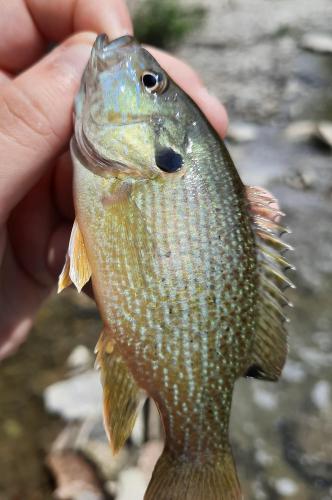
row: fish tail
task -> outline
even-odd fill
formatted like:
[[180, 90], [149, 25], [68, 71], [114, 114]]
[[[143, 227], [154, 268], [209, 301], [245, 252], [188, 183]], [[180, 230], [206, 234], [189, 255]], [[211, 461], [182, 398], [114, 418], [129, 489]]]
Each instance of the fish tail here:
[[207, 463], [197, 463], [177, 458], [172, 456], [166, 448], [164, 450], [157, 463], [153, 472], [152, 477], [143, 500], [238, 500], [242, 499], [241, 491], [232, 454], [230, 449], [221, 455], [216, 456], [216, 460], [211, 460]]

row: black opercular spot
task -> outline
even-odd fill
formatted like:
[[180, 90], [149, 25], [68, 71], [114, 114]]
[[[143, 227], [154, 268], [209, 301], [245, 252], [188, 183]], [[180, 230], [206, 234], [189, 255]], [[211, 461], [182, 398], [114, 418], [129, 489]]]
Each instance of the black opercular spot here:
[[183, 161], [182, 156], [178, 153], [177, 153], [171, 148], [162, 148], [157, 150], [155, 154], [155, 160], [156, 164], [159, 168], [165, 172], [172, 173], [178, 171], [182, 167]]

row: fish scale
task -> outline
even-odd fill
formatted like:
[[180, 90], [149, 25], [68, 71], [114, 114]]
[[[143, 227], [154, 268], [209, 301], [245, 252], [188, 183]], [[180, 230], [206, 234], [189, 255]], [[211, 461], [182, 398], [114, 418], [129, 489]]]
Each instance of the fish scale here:
[[278, 380], [286, 357], [287, 345], [282, 308], [288, 302], [282, 291], [283, 285], [291, 282], [283, 275], [288, 263], [279, 253], [290, 247], [279, 240], [280, 226], [276, 219], [281, 215], [274, 197], [259, 188], [245, 188], [224, 145], [192, 100], [173, 82], [148, 52], [127, 35], [111, 43], [102, 34], [96, 40], [76, 102], [75, 136], [70, 144], [74, 166], [74, 195], [76, 218], [63, 271], [59, 281], [59, 291], [73, 282], [80, 291], [91, 276], [96, 301], [105, 326], [95, 349], [104, 387], [104, 415], [105, 427], [114, 451], [118, 450], [129, 436], [135, 421], [141, 388], [155, 401], [161, 416], [165, 433], [165, 448], [156, 466], [144, 500], [239, 500], [241, 494], [228, 437], [228, 431], [233, 390], [236, 379], [248, 375], [269, 380]]
[[[154, 397], [163, 415], [171, 413], [172, 426], [169, 417], [165, 419], [170, 446], [186, 449], [188, 438], [195, 427], [198, 449], [209, 440], [204, 434], [206, 423], [205, 410], [218, 392], [209, 390], [210, 382], [222, 377], [222, 354], [226, 357], [232, 380], [245, 368], [245, 355], [253, 336], [254, 323], [247, 314], [248, 297], [246, 303], [239, 303], [234, 310], [230, 294], [225, 291], [225, 286], [230, 283], [237, 289], [244, 280], [248, 284], [255, 283], [256, 263], [254, 240], [249, 244], [243, 245], [251, 231], [249, 218], [237, 235], [232, 229], [239, 224], [234, 219], [234, 197], [231, 176], [226, 174], [229, 165], [209, 162], [206, 169], [206, 158], [195, 157], [196, 169], [194, 176], [189, 175], [179, 184], [156, 184], [137, 182], [131, 195], [131, 203], [138, 208], [132, 217], [139, 233], [130, 233], [130, 239], [139, 239], [142, 224], [152, 242], [151, 251], [160, 257], [154, 260], [146, 281], [142, 282], [126, 252], [128, 236], [123, 229], [127, 225], [108, 208], [104, 208], [98, 199], [92, 204], [90, 172], [85, 169], [74, 175], [78, 193], [77, 210], [84, 217], [86, 228], [89, 220], [84, 214], [86, 204], [80, 198], [88, 199], [93, 223], [92, 237], [103, 242], [88, 259], [98, 262], [96, 277], [101, 289], [107, 291], [103, 298], [106, 321], [112, 332], [123, 331], [120, 344], [141, 386]], [[211, 441], [219, 444], [226, 440], [229, 409], [233, 383], [228, 382], [230, 395], [225, 400], [227, 406], [215, 407], [215, 414], [210, 423], [216, 430]], [[235, 331], [222, 321], [222, 316], [233, 315], [232, 324], [240, 321], [243, 340], [234, 344]], [[198, 419], [188, 425], [188, 419], [178, 401], [184, 401], [192, 407], [198, 407]], [[246, 249], [249, 258], [245, 260], [246, 269], [240, 272], [242, 266], [240, 256], [233, 257], [233, 245]], [[197, 399], [190, 389], [193, 379], [194, 385], [204, 389], [204, 397]], [[158, 331], [162, 334], [161, 350], [154, 350]], [[148, 265], [152, 256], [147, 250], [142, 257]], [[205, 187], [213, 176], [217, 178], [209, 190]], [[255, 301], [256, 287], [252, 286], [251, 305]], [[180, 383], [175, 383], [179, 371], [185, 375]], [[221, 349], [231, 341], [233, 345], [232, 350]], [[197, 233], [196, 244], [192, 244], [191, 233]], [[223, 191], [227, 193], [227, 199], [215, 196]], [[101, 237], [106, 231], [109, 235], [105, 242]], [[121, 293], [122, 289], [129, 291], [124, 298]], [[129, 316], [124, 324], [123, 311]], [[103, 191], [94, 185], [94, 193]], [[219, 428], [221, 421], [225, 421], [224, 429]], [[142, 343], [134, 343], [139, 336]], [[165, 257], [170, 248], [171, 257]], [[144, 291], [144, 300], [138, 299]], [[96, 227], [96, 220], [100, 221], [100, 227]], [[224, 235], [231, 235], [228, 241]], [[169, 312], [165, 314], [164, 304]], [[106, 181], [100, 179], [101, 186]], [[134, 344], [135, 350], [129, 349]]]

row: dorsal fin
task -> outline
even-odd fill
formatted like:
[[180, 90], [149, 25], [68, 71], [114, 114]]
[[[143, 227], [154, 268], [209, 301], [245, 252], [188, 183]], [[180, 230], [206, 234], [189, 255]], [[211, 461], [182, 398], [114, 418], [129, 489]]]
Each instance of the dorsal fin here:
[[246, 191], [253, 228], [256, 238], [260, 279], [260, 303], [259, 316], [253, 346], [251, 362], [245, 375], [268, 380], [277, 380], [280, 376], [288, 352], [287, 335], [285, 324], [288, 320], [283, 311], [285, 305], [292, 306], [283, 293], [285, 288], [294, 286], [290, 280], [285, 276], [285, 271], [293, 268], [284, 257], [284, 252], [293, 248], [280, 239], [281, 235], [290, 231], [279, 223], [280, 219], [284, 214], [280, 211], [278, 202], [270, 193], [259, 187], [247, 187]]
[[76, 220], [75, 220], [73, 225], [64, 267], [59, 277], [58, 284], [58, 294], [65, 288], [69, 286], [73, 283], [79, 292], [81, 291], [83, 287], [89, 280], [91, 276], [91, 268], [88, 259], [84, 242], [83, 237]]
[[108, 330], [104, 329], [101, 334], [96, 347], [95, 351], [97, 355], [96, 360], [96, 367], [100, 369], [101, 373], [101, 380], [103, 388], [103, 404], [104, 424], [107, 435], [114, 453], [119, 451], [131, 434], [136, 419], [139, 403], [139, 388], [117, 349], [115, 342], [110, 336]]

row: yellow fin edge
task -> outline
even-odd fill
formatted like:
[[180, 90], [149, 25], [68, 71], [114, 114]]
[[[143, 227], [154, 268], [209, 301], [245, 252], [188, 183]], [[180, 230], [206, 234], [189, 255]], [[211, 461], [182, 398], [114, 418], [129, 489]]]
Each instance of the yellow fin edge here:
[[69, 286], [73, 283], [79, 293], [91, 277], [91, 267], [87, 256], [86, 249], [81, 231], [77, 222], [75, 219], [71, 234], [67, 253], [64, 266], [58, 280], [58, 294], [65, 288]]

